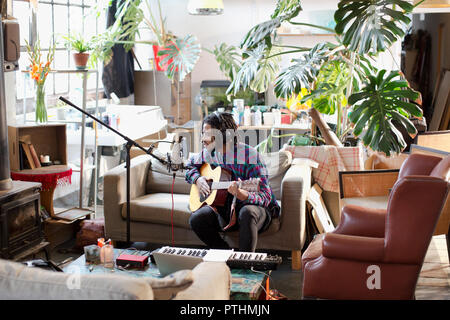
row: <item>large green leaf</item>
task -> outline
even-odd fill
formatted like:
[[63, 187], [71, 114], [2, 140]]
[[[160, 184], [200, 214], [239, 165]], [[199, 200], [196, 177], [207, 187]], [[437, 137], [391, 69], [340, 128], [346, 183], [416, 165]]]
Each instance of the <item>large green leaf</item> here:
[[409, 119], [410, 116], [422, 117], [422, 110], [413, 102], [419, 97], [419, 93], [409, 88], [407, 82], [400, 79], [402, 75], [397, 71], [393, 71], [386, 75], [386, 70], [380, 70], [377, 74], [368, 76], [368, 81], [362, 90], [351, 95], [348, 100], [349, 104], [353, 106], [353, 110], [349, 116], [350, 121], [354, 124], [354, 131], [355, 136], [360, 136], [366, 128], [362, 141], [368, 146], [374, 150], [383, 152], [388, 156], [392, 153], [400, 153], [405, 148], [406, 144], [400, 131], [393, 125], [392, 121], [395, 120], [401, 126], [411, 135], [418, 133]]
[[254, 78], [250, 84], [250, 88], [254, 91], [260, 93], [265, 92], [276, 77], [277, 73], [279, 70], [279, 65], [281, 61], [281, 57], [278, 53], [282, 52], [282, 49], [274, 47], [267, 51], [266, 58], [261, 60], [259, 66]]
[[346, 106], [346, 86], [348, 82], [349, 74], [349, 67], [343, 61], [337, 60], [332, 60], [324, 64], [319, 71], [316, 82], [317, 84], [316, 88], [308, 95], [302, 98], [301, 102], [303, 103], [312, 98], [313, 107], [317, 109], [320, 112], [326, 114], [334, 114], [338, 108]]
[[271, 37], [273, 32], [279, 27], [280, 27], [282, 22], [287, 21], [297, 16], [302, 9], [300, 4], [300, 0], [278, 0], [276, 9], [272, 15], [270, 20], [261, 23], [253, 27], [246, 35], [242, 41], [240, 46], [244, 51], [244, 56], [247, 51], [254, 49], [264, 43], [270, 50], [272, 45], [272, 41]]
[[237, 52], [238, 48], [231, 45], [229, 46], [224, 43], [219, 44], [221, 45], [216, 45], [211, 53], [215, 55], [216, 60], [219, 64], [220, 69], [232, 82], [240, 67], [241, 69], [241, 54]]
[[351, 50], [363, 54], [369, 53], [374, 54], [385, 50], [393, 43], [404, 36], [407, 28], [411, 21], [407, 14], [411, 13], [414, 8], [412, 4], [406, 1], [398, 0], [369, 0], [365, 1], [357, 0], [341, 0], [338, 4], [338, 9], [335, 13], [336, 26], [335, 29], [336, 33], [343, 36], [343, 43]]
[[327, 60], [329, 51], [327, 43], [319, 43], [308, 52], [302, 55], [300, 58], [292, 60], [293, 64], [282, 71], [277, 78], [274, 90], [277, 97], [288, 98], [292, 96], [292, 94], [299, 94], [302, 88], [311, 89], [311, 83], [315, 81], [317, 75], [323, 62]]
[[263, 43], [253, 50], [245, 52], [247, 57], [244, 60], [240, 69], [235, 76], [232, 82], [227, 90], [227, 95], [233, 91], [233, 94], [236, 95], [241, 89], [244, 90], [250, 86], [257, 73], [260, 66], [260, 62], [264, 55], [266, 47]]
[[278, 0], [276, 8], [273, 13], [271, 17], [273, 19], [279, 16], [286, 15], [291, 16], [296, 13], [297, 15], [301, 9], [301, 1], [299, 0]]
[[178, 80], [183, 81], [187, 74], [188, 74], [192, 71], [200, 56], [201, 47], [195, 36], [189, 35], [182, 39], [177, 38], [168, 46], [158, 52], [159, 56], [165, 56], [160, 63], [164, 65], [168, 63], [168, 67], [166, 71], [166, 76], [173, 81], [175, 74], [178, 74]]

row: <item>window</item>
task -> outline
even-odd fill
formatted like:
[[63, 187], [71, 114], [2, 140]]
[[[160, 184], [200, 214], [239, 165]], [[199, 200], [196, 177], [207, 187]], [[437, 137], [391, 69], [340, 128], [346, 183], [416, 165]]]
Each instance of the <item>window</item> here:
[[[51, 44], [55, 44], [56, 48], [53, 64], [53, 69], [60, 70], [75, 68], [71, 52], [64, 47], [62, 36], [71, 33], [79, 33], [89, 38], [96, 34], [103, 32], [106, 28], [106, 21], [104, 15], [97, 16], [91, 13], [96, 0], [40, 0], [36, 11], [32, 9], [33, 4], [26, 0], [13, 0], [13, 16], [19, 21], [21, 37], [21, 56], [19, 62], [19, 69], [24, 71], [29, 63], [25, 40], [32, 44], [38, 38], [45, 57]], [[81, 75], [77, 74], [53, 73], [46, 79], [46, 95], [54, 97], [81, 89]], [[18, 106], [22, 105], [24, 97], [27, 98], [27, 108], [33, 108], [34, 88], [24, 72], [17, 72], [16, 81], [16, 97]], [[95, 92], [96, 84], [96, 77], [92, 74], [88, 79], [88, 91]], [[99, 88], [102, 88], [101, 77], [99, 73]], [[18, 107], [18, 113], [22, 112], [23, 108]], [[51, 98], [48, 105], [52, 105]]]

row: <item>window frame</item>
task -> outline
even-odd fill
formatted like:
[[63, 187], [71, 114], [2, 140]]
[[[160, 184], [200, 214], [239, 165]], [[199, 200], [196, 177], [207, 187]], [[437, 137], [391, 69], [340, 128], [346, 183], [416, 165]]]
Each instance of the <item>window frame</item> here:
[[[84, 17], [95, 4], [95, 1], [89, 1], [92, 3], [86, 4], [87, 0], [80, 0], [81, 3], [73, 3], [69, 0], [57, 2], [53, 0], [39, 0], [38, 5], [43, 4], [50, 5], [52, 12], [51, 22], [52, 24], [52, 33], [50, 37], [53, 45], [55, 45], [55, 6], [60, 6], [67, 7], [68, 21], [70, 21], [70, 7], [77, 7], [82, 9], [82, 16]], [[31, 11], [29, 23], [29, 39], [26, 40], [32, 45], [36, 43], [38, 36], [38, 12], [32, 8], [32, 5], [29, 0], [11, 0], [14, 2], [28, 3], [28, 9]], [[67, 92], [56, 92], [56, 87], [55, 74], [48, 75], [53, 77], [52, 86], [47, 95], [48, 102], [50, 102], [49, 106], [55, 104], [58, 96], [68, 94], [71, 90], [71, 74], [68, 74], [67, 79]], [[18, 98], [16, 88], [16, 106], [17, 114], [21, 114], [23, 110], [23, 106], [24, 100], [27, 100], [27, 112], [31, 112], [30, 108], [34, 108], [34, 101], [28, 97]], [[68, 52], [67, 65], [70, 66], [72, 57], [70, 53], [71, 51], [63, 47], [56, 47], [55, 51], [64, 51]], [[101, 79], [100, 64], [99, 67], [98, 96], [102, 97], [104, 90], [101, 83]], [[87, 95], [88, 99], [93, 98], [94, 100], [97, 91], [95, 87], [87, 90]], [[20, 45], [20, 54], [27, 54], [27, 49], [25, 45]], [[98, 34], [99, 30], [99, 19], [96, 17], [95, 34]], [[68, 33], [71, 31], [71, 27], [70, 23], [67, 23], [67, 30], [63, 31]], [[49, 49], [47, 45], [40, 48], [44, 51]], [[23, 77], [22, 71], [18, 71], [17, 76]], [[85, 30], [85, 26], [83, 22], [82, 27], [82, 34]], [[24, 66], [19, 66], [20, 70], [24, 70]], [[52, 62], [53, 68], [55, 67], [55, 61]], [[12, 15], [14, 16], [14, 11], [13, 9]], [[12, 4], [12, 8], [14, 8], [13, 3]]]

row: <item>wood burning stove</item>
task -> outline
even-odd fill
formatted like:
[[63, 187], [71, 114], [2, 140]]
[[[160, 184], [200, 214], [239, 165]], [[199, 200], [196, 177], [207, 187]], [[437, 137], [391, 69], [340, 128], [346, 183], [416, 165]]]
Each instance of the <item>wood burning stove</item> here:
[[13, 181], [13, 188], [7, 191], [0, 192], [0, 257], [7, 259], [15, 259], [27, 252], [31, 252], [42, 244], [44, 240], [43, 227], [42, 229], [40, 210], [40, 183], [36, 183], [17, 181]]

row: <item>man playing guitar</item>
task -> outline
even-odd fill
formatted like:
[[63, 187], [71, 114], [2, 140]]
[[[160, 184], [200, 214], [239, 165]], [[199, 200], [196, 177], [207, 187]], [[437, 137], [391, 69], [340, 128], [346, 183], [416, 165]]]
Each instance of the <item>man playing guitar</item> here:
[[[228, 189], [228, 197], [224, 207], [215, 207], [208, 205], [204, 205], [199, 209], [193, 212], [189, 221], [191, 227], [196, 234], [208, 247], [218, 249], [228, 249], [229, 246], [219, 233], [239, 229], [239, 251], [254, 252], [256, 248], [258, 233], [266, 230], [269, 226], [273, 217], [278, 217], [280, 213], [280, 208], [276, 201], [274, 194], [269, 185], [266, 167], [256, 149], [238, 141], [236, 133], [237, 127], [231, 114], [215, 112], [204, 118], [202, 126], [202, 140], [203, 148], [201, 152], [190, 158], [189, 163], [190, 170], [186, 172], [186, 181], [191, 184], [196, 184], [200, 193], [205, 197], [211, 192], [210, 187], [205, 177], [201, 176], [199, 169], [205, 162], [214, 167], [218, 166], [232, 174], [233, 181]], [[253, 178], [260, 178], [259, 192], [250, 192], [238, 187], [240, 180], [247, 180]], [[236, 218], [236, 222], [229, 220], [233, 211]]]

